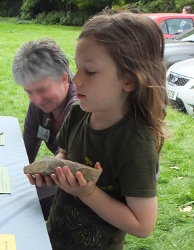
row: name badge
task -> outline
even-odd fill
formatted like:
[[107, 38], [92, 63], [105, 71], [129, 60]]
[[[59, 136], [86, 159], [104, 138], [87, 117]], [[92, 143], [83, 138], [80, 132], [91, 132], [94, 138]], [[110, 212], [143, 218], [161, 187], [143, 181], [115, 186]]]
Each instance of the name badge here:
[[38, 134], [37, 132], [37, 137], [45, 141], [46, 142], [48, 142], [50, 134], [50, 130], [43, 127], [39, 125]]

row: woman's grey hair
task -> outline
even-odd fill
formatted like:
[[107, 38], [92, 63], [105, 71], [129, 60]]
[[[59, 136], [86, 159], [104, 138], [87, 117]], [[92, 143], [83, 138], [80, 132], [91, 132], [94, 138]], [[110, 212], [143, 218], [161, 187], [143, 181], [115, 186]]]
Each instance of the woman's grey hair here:
[[60, 82], [62, 76], [66, 73], [68, 74], [69, 82], [71, 82], [73, 75], [69, 67], [69, 62], [64, 53], [60, 48], [53, 39], [48, 38], [46, 39], [42, 39], [35, 41], [31, 41], [24, 44], [22, 46], [17, 52], [14, 59], [12, 67], [12, 71], [13, 77], [16, 83], [21, 85], [28, 84], [41, 80], [45, 78], [49, 78]]

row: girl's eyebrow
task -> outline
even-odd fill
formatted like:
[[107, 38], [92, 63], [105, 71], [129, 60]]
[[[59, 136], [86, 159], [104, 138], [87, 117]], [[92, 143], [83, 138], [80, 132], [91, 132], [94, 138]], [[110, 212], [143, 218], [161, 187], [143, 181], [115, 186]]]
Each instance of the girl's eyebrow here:
[[[94, 66], [98, 66], [102, 64], [100, 63], [95, 61], [91, 59], [92, 60], [87, 60], [83, 63], [82, 64], [82, 65], [86, 65], [87, 66], [89, 64], [93, 64]], [[74, 57], [76, 68], [77, 66], [78, 65], [76, 60], [75, 59]]]
[[101, 65], [103, 63], [101, 62], [100, 62], [92, 60], [89, 60], [85, 62], [86, 66], [89, 64], [91, 64], [91, 65], [96, 67], [97, 65], [97, 67]]

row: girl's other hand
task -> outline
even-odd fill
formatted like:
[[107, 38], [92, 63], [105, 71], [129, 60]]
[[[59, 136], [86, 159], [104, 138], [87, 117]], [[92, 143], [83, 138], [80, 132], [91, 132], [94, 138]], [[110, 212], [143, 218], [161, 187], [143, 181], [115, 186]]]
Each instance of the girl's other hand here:
[[28, 178], [31, 185], [35, 185], [39, 187], [42, 187], [47, 185], [47, 186], [52, 187], [56, 184], [55, 183], [51, 178], [50, 176], [46, 176], [44, 179], [40, 174], [35, 174], [34, 178], [31, 174], [26, 174], [26, 175]]

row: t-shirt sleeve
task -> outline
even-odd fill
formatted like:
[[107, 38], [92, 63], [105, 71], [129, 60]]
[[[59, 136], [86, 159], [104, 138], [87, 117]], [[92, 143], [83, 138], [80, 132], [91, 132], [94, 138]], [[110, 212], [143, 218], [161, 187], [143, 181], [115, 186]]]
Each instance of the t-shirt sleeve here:
[[155, 143], [151, 140], [146, 141], [138, 142], [133, 148], [129, 150], [125, 161], [123, 165], [119, 180], [121, 188], [121, 192], [122, 196], [137, 197], [153, 197], [157, 195], [156, 185], [157, 185], [156, 175], [158, 168], [158, 154]]

